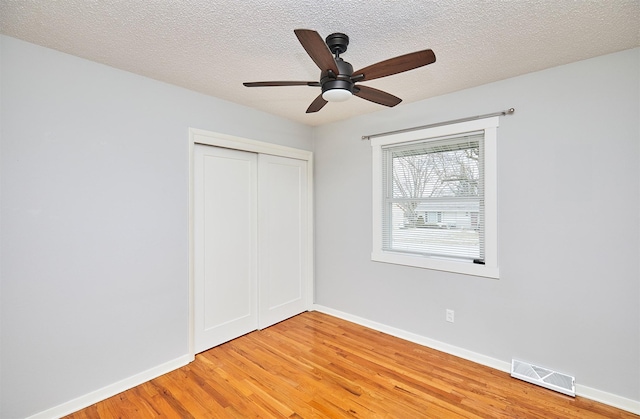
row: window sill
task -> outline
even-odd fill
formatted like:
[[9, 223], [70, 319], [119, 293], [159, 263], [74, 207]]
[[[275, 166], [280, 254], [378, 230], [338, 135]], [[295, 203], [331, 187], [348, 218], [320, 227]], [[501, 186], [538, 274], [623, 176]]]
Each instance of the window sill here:
[[456, 261], [411, 255], [404, 254], [385, 251], [373, 251], [370, 258], [374, 261], [422, 268], [483, 277], [499, 279], [499, 270], [497, 266], [475, 264], [471, 262]]

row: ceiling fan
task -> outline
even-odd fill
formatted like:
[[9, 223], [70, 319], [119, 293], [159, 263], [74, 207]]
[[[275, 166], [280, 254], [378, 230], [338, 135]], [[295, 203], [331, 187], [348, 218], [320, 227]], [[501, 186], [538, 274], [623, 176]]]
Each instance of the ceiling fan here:
[[352, 65], [341, 58], [340, 54], [346, 52], [349, 41], [348, 36], [342, 33], [333, 33], [323, 40], [317, 31], [297, 28], [294, 32], [307, 53], [321, 70], [320, 81], [278, 81], [246, 82], [242, 84], [247, 87], [302, 86], [321, 87], [322, 92], [309, 106], [305, 113], [319, 112], [329, 101], [339, 102], [347, 100], [353, 95], [372, 102], [391, 107], [400, 103], [402, 99], [380, 90], [362, 85], [355, 85], [357, 83], [396, 74], [424, 66], [435, 62], [436, 58], [432, 50], [428, 49], [407, 54], [386, 60], [363, 68], [354, 72]]

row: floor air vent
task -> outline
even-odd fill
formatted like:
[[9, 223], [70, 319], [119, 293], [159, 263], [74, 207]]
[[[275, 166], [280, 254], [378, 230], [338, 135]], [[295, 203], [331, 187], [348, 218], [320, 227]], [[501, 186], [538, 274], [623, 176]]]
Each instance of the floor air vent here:
[[511, 376], [567, 395], [575, 397], [575, 378], [558, 372], [513, 359], [511, 369]]

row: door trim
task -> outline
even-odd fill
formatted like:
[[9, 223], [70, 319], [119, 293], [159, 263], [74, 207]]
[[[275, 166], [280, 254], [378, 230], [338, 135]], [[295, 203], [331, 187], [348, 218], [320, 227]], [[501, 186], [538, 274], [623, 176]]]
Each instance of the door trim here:
[[194, 148], [195, 144], [199, 144], [252, 152], [260, 154], [267, 154], [307, 161], [307, 214], [306, 221], [308, 234], [307, 239], [307, 271], [305, 275], [307, 279], [306, 290], [306, 306], [309, 311], [314, 303], [314, 278], [313, 217], [313, 153], [310, 151], [264, 142], [193, 128], [189, 128], [188, 154], [189, 158], [189, 280], [189, 318], [188, 345], [191, 361], [195, 360], [195, 347], [194, 343], [195, 329], [194, 302], [194, 284], [195, 280], [194, 257], [195, 248], [194, 237]]

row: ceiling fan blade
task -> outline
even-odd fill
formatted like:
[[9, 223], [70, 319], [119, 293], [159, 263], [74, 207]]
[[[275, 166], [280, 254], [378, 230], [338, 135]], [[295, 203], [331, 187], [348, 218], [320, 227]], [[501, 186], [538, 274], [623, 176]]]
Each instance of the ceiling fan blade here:
[[395, 106], [400, 103], [402, 99], [380, 90], [371, 87], [359, 85], [354, 88], [354, 94], [359, 97], [366, 100], [383, 105], [391, 107]]
[[281, 86], [307, 86], [320, 87], [320, 83], [315, 81], [264, 81], [262, 82], [247, 82], [243, 83], [244, 86], [249, 87], [260, 87]]
[[304, 29], [297, 29], [293, 31], [302, 45], [312, 59], [320, 69], [322, 72], [329, 70], [333, 71], [334, 74], [339, 74], [338, 66], [333, 56], [325, 42], [320, 35], [316, 31]]
[[[436, 59], [435, 55], [432, 50], [429, 49], [407, 54], [379, 62], [354, 72], [352, 78], [356, 78], [359, 81], [371, 80], [407, 71], [433, 63]], [[363, 78], [359, 78], [358, 75], [363, 75]]]
[[322, 97], [321, 93], [310, 105], [306, 111], [306, 113], [312, 113], [317, 112], [323, 108], [328, 102]]

